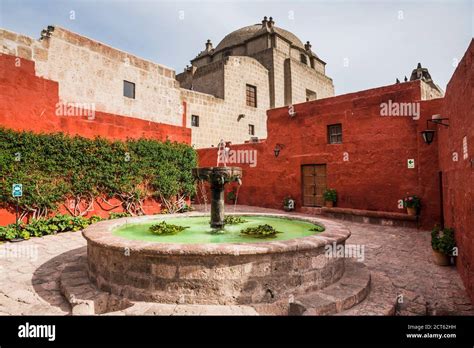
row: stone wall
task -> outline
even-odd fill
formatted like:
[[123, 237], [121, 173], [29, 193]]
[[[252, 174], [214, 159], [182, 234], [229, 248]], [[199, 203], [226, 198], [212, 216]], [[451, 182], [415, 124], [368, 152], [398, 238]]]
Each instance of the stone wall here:
[[[158, 64], [150, 62], [56, 26], [50, 37], [39, 41], [4, 30], [0, 31], [2, 53], [10, 54], [35, 61], [38, 76], [59, 82], [59, 97], [61, 102], [94, 103], [97, 111], [129, 116], [174, 125], [181, 125], [181, 114], [179, 106], [180, 94], [177, 81], [173, 70]], [[123, 80], [135, 83], [135, 99], [128, 98], [123, 96]]]
[[[207, 147], [216, 146], [221, 139], [235, 143], [242, 143], [251, 137], [248, 132], [248, 125], [252, 123], [255, 127], [255, 137], [266, 138], [266, 111], [269, 106], [268, 71], [256, 60], [249, 57], [230, 56], [221, 64], [222, 70], [218, 75], [222, 75], [221, 82], [225, 82], [225, 94], [223, 99], [217, 98], [211, 95], [185, 89], [181, 89], [181, 100], [186, 103], [187, 126], [191, 127], [191, 115], [199, 116], [199, 127], [192, 127], [192, 144], [198, 147]], [[246, 106], [246, 83], [257, 87], [257, 108]], [[238, 121], [240, 114], [246, 115]]]
[[443, 118], [448, 118], [449, 127], [433, 126], [437, 131], [434, 136], [438, 138], [439, 145], [439, 158], [443, 179], [444, 214], [445, 226], [454, 228], [459, 254], [457, 261], [457, 267], [464, 282], [467, 291], [474, 303], [474, 170], [474, 64], [474, 42], [472, 40], [468, 49], [447, 86], [444, 107], [441, 114]]
[[289, 67], [291, 83], [291, 104], [306, 102], [306, 89], [310, 90], [316, 93], [317, 99], [320, 99], [334, 96], [334, 87], [331, 79], [305, 64], [289, 58]]

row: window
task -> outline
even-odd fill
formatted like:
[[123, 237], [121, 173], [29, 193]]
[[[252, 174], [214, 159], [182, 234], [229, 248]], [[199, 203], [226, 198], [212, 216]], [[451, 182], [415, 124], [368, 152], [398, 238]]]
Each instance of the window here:
[[249, 106], [253, 107], [257, 107], [257, 88], [254, 86], [247, 84], [246, 87], [246, 105]]
[[191, 124], [194, 127], [199, 127], [199, 116], [197, 115], [192, 115]]
[[338, 144], [342, 143], [342, 125], [340, 124], [336, 124], [332, 125], [328, 125], [328, 143], [331, 144]]
[[303, 64], [307, 65], [307, 56], [304, 54], [300, 54], [300, 60]]
[[127, 81], [124, 80], [124, 84], [123, 93], [124, 96], [130, 98], [135, 99], [135, 84], [131, 82]]
[[249, 125], [249, 135], [253, 135], [251, 136], [255, 135], [255, 129], [254, 125], [250, 124]]
[[315, 69], [315, 62], [314, 58], [311, 58], [310, 60], [310, 64], [311, 68]]
[[315, 100], [317, 99], [317, 95], [316, 92], [312, 91], [308, 89], [306, 89], [306, 101], [310, 101]]

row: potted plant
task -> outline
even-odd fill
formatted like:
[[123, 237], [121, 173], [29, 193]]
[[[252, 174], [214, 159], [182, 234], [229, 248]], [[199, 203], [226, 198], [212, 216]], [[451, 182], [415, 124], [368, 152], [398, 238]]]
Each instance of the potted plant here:
[[441, 229], [436, 225], [431, 234], [431, 243], [433, 251], [433, 257], [435, 264], [442, 266], [447, 266], [451, 264], [451, 256], [453, 256], [456, 246], [454, 235], [454, 230], [451, 228], [447, 228]]
[[294, 199], [291, 198], [291, 196], [286, 196], [283, 202], [284, 210], [287, 211], [293, 211], [295, 208], [295, 203]]
[[407, 210], [408, 215], [414, 216], [417, 215], [418, 211], [421, 206], [421, 201], [419, 197], [415, 195], [411, 195], [404, 198], [403, 203]]
[[325, 202], [325, 206], [328, 207], [333, 207], [335, 204], [337, 200], [337, 191], [334, 189], [326, 189], [323, 195]]

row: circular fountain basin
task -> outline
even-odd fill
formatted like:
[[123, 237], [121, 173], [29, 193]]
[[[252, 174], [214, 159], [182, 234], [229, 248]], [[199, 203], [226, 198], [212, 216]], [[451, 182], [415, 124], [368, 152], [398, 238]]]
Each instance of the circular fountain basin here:
[[[275, 239], [258, 239], [247, 237], [239, 240], [237, 231], [231, 232], [234, 226], [226, 226], [227, 230], [220, 234], [212, 234], [208, 226], [209, 215], [202, 212], [125, 218], [100, 222], [85, 229], [82, 234], [87, 239], [89, 275], [92, 282], [102, 290], [134, 300], [167, 303], [212, 304], [255, 304], [273, 302], [308, 291], [324, 288], [340, 279], [344, 272], [344, 258], [328, 255], [330, 249], [344, 244], [350, 233], [346, 227], [335, 222], [298, 215], [280, 214], [238, 214], [257, 226], [262, 220], [279, 224], [281, 232]], [[185, 237], [186, 230], [175, 236], [142, 236], [147, 226], [164, 220], [174, 224], [193, 225], [196, 236]], [[315, 222], [327, 229], [320, 234], [308, 230]]]

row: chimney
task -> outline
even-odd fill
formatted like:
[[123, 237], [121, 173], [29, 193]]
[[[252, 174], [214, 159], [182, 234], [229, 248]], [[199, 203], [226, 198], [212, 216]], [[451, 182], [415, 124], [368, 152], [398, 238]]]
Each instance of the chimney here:
[[266, 28], [267, 26], [268, 21], [267, 16], [264, 16], [264, 17], [261, 23], [262, 23], [262, 28]]
[[308, 40], [304, 46], [304, 47], [306, 51], [311, 51], [311, 48], [312, 46]]
[[206, 47], [205, 51], [208, 52], [212, 50], [213, 48], [213, 47], [212, 43], [210, 39], [208, 39], [205, 45]]

